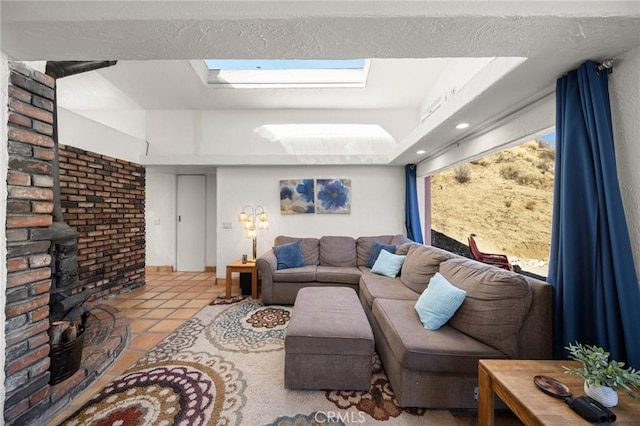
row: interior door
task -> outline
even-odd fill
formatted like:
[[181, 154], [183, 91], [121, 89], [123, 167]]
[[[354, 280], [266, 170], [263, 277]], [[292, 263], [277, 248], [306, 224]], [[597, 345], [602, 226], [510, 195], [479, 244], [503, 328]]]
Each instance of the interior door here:
[[176, 263], [177, 271], [205, 271], [205, 266], [206, 218], [205, 220], [206, 180], [205, 175], [178, 175], [177, 194], [177, 258]]

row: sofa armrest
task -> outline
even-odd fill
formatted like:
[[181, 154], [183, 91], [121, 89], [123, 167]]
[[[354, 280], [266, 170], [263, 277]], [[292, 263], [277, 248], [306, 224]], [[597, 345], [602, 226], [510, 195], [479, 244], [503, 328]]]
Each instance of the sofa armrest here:
[[273, 250], [272, 249], [257, 258], [256, 263], [261, 279], [261, 298], [263, 303], [268, 304], [273, 303], [273, 274], [277, 269], [277, 259]]
[[530, 277], [526, 277], [531, 286], [533, 299], [531, 307], [518, 336], [518, 357], [522, 359], [552, 359], [553, 353], [553, 287], [548, 283]]

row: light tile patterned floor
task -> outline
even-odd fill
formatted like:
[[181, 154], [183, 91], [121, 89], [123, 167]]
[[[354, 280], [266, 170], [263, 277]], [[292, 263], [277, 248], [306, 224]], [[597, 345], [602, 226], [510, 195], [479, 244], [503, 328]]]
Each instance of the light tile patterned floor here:
[[[81, 406], [106, 384], [123, 372], [146, 352], [211, 301], [225, 292], [224, 280], [217, 286], [214, 272], [199, 273], [195, 272], [153, 273], [146, 272], [146, 286], [118, 296], [105, 303], [116, 308], [130, 321], [131, 339], [127, 347], [107, 371], [64, 410], [57, 414], [48, 424], [57, 425]], [[235, 283], [233, 294], [239, 294], [239, 286]]]

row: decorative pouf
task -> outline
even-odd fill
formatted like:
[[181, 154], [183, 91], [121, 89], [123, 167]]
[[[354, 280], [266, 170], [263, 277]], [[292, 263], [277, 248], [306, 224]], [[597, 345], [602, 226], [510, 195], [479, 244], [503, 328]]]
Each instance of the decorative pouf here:
[[360, 390], [369, 390], [371, 385], [371, 375], [374, 350], [374, 338], [371, 328], [355, 291], [346, 287], [306, 287], [298, 291], [285, 339], [285, 387], [289, 389]]

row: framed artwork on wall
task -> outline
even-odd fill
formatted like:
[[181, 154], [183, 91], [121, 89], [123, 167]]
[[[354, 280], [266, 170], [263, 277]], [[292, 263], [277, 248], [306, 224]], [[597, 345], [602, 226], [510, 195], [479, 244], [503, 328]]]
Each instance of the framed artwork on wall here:
[[316, 179], [317, 197], [316, 213], [320, 214], [350, 214], [351, 210], [351, 179]]
[[295, 214], [311, 214], [315, 213], [315, 187], [313, 179], [290, 179], [288, 180], [280, 180], [280, 210], [282, 215]]

